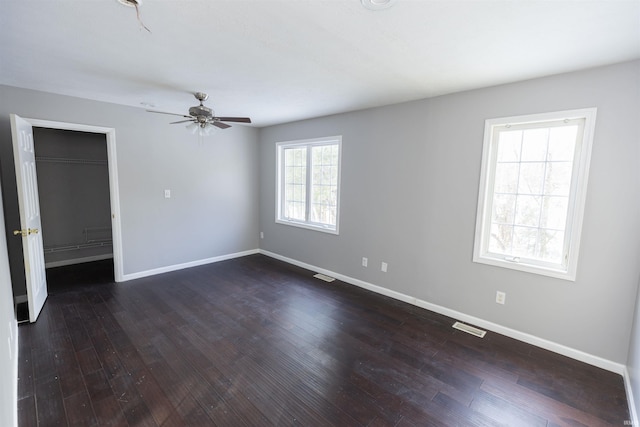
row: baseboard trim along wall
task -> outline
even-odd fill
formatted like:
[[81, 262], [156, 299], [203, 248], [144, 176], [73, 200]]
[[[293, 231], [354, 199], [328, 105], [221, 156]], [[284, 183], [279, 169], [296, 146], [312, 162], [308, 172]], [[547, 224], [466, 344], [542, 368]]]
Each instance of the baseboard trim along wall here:
[[17, 323], [15, 317], [10, 326], [10, 334], [9, 343], [11, 347], [12, 359], [12, 375], [13, 395], [12, 397], [15, 404], [13, 408], [12, 419], [11, 425], [14, 427], [18, 427], [18, 380], [19, 366], [18, 362], [19, 354], [19, 339]]
[[259, 253], [309, 270], [330, 276], [347, 283], [432, 311], [472, 325], [498, 333], [536, 346], [586, 363], [624, 376], [627, 368], [622, 364], [618, 363], [538, 337], [478, 318], [401, 293], [357, 279], [334, 272], [274, 253], [264, 250], [259, 250]]
[[254, 249], [245, 251], [208, 258], [185, 263], [172, 265], [144, 271], [123, 275], [122, 282], [155, 275], [179, 270], [203, 265], [241, 257], [259, 253], [259, 249]]
[[640, 426], [640, 424], [637, 413], [632, 385], [630, 375], [627, 367], [625, 365], [623, 375], [628, 404], [629, 408], [631, 425], [636, 426]]
[[105, 255], [100, 255], [85, 257], [64, 260], [45, 263], [45, 268], [51, 268], [71, 265], [90, 262], [103, 260], [108, 259], [112, 259], [114, 254], [103, 254]]

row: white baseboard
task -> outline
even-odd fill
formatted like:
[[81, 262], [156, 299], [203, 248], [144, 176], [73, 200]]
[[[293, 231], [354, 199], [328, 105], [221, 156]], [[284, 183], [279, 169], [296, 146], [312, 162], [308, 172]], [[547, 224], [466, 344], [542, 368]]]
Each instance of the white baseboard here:
[[342, 281], [413, 305], [492, 331], [574, 359], [624, 376], [625, 365], [618, 363], [538, 337], [497, 324], [438, 305], [395, 291], [357, 279], [350, 277], [264, 250], [258, 250], [261, 254], [316, 272], [331, 276]]
[[93, 256], [77, 258], [70, 259], [45, 263], [45, 268], [50, 268], [64, 266], [72, 265], [90, 262], [108, 259], [113, 259], [113, 254], [109, 254], [97, 255]]
[[632, 384], [629, 371], [627, 367], [625, 366], [623, 375], [628, 404], [629, 408], [631, 425], [636, 426], [640, 426], [640, 423], [638, 418], [638, 414], [636, 409], [634, 396]]
[[18, 361], [19, 355], [18, 351], [19, 345], [19, 338], [16, 318], [14, 316], [14, 320], [11, 326], [13, 341], [11, 350], [13, 354], [13, 365], [12, 367], [13, 371], [12, 375], [13, 385], [13, 400], [15, 404], [13, 412], [13, 427], [18, 427], [18, 376], [19, 368]]
[[209, 258], [189, 262], [185, 263], [172, 265], [149, 270], [123, 275], [122, 282], [155, 275], [179, 270], [227, 260], [259, 253], [259, 249], [253, 249], [245, 251]]

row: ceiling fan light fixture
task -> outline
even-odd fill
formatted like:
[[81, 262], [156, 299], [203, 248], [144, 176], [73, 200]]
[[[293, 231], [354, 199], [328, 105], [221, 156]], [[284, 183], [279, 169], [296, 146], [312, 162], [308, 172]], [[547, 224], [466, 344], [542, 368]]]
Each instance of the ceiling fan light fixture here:
[[375, 11], [387, 9], [393, 6], [396, 0], [361, 0], [362, 6], [367, 9]]
[[191, 134], [196, 134], [198, 131], [200, 127], [198, 123], [194, 122], [191, 122], [184, 127], [189, 130]]
[[147, 110], [148, 112], [178, 116], [183, 118], [170, 124], [176, 124], [189, 122], [185, 127], [193, 134], [199, 133], [200, 136], [206, 136], [219, 129], [226, 129], [232, 126], [224, 122], [247, 123], [251, 123], [251, 119], [247, 117], [216, 117], [214, 111], [210, 108], [203, 105], [203, 103], [208, 97], [207, 93], [197, 92], [193, 94], [199, 102], [199, 105], [192, 107], [188, 110], [189, 115], [183, 114], [165, 112], [161, 111]]
[[214, 126], [210, 125], [208, 125], [205, 127], [200, 129], [200, 135], [204, 136], [208, 136], [212, 134], [215, 129]]

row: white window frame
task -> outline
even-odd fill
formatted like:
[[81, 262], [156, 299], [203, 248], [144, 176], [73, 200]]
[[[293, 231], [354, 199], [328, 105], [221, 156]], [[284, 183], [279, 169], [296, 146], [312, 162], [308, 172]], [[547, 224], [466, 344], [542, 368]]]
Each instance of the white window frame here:
[[[589, 171], [597, 108], [586, 108], [582, 109], [491, 119], [485, 121], [482, 164], [479, 189], [473, 259], [474, 262], [574, 281], [576, 277]], [[585, 119], [581, 141], [579, 137], [574, 157], [572, 179], [569, 195], [569, 204], [565, 232], [564, 261], [560, 264], [541, 263], [489, 252], [489, 235], [490, 231], [497, 156], [497, 143], [493, 137], [495, 128], [507, 125], [536, 124], [567, 119], [581, 119]]]
[[[342, 135], [328, 137], [289, 141], [285, 141], [276, 143], [276, 207], [275, 222], [281, 224], [292, 226], [339, 235], [340, 203], [341, 171], [342, 157]], [[304, 147], [308, 148], [308, 159], [310, 159], [311, 148], [315, 146], [333, 145], [338, 144], [338, 166], [337, 177], [336, 222], [335, 227], [328, 224], [313, 222], [309, 220], [309, 212], [311, 177], [311, 163], [307, 162], [306, 196], [307, 220], [303, 221], [284, 217], [284, 150], [289, 148]]]

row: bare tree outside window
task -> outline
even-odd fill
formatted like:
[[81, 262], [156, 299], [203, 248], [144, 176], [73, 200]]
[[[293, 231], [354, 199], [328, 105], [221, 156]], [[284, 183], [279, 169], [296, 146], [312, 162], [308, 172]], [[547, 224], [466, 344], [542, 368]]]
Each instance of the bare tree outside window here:
[[545, 274], [566, 278], [575, 274], [588, 171], [588, 167], [595, 120], [595, 108], [530, 116], [487, 120], [483, 156], [482, 182], [480, 188], [474, 261], [535, 272], [537, 267]]

